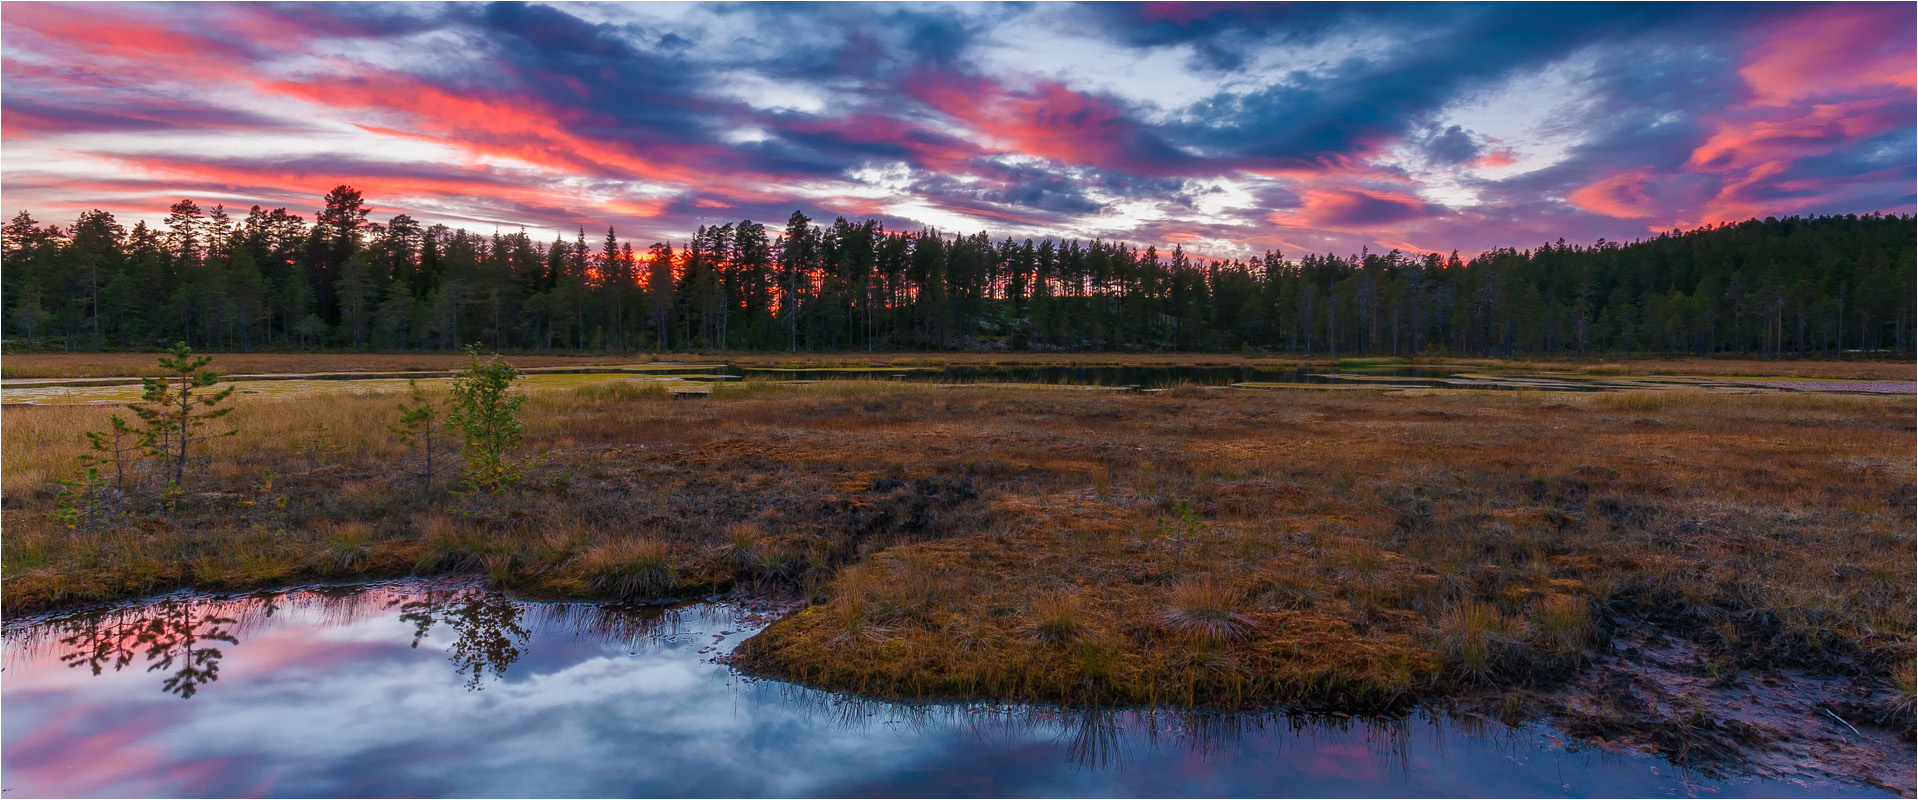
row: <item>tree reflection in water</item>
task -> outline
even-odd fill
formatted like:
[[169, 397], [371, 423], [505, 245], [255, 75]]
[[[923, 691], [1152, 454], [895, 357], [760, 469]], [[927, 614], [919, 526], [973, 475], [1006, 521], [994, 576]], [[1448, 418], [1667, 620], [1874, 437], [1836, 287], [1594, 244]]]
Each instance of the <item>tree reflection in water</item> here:
[[91, 612], [60, 620], [61, 642], [72, 650], [60, 658], [71, 667], [87, 667], [97, 677], [109, 666], [116, 672], [132, 664], [137, 656], [144, 653], [150, 672], [164, 670], [172, 671], [162, 682], [163, 689], [184, 699], [193, 697], [202, 684], [217, 681], [223, 651], [211, 643], [239, 644], [229, 627], [237, 620], [219, 615], [218, 606], [169, 599], [152, 606]]
[[490, 667], [496, 680], [503, 678], [507, 669], [520, 658], [531, 633], [522, 623], [522, 608], [502, 595], [475, 587], [431, 591], [412, 599], [396, 601], [402, 618], [416, 627], [411, 647], [417, 648], [437, 623], [447, 625], [455, 636], [448, 658], [465, 679], [468, 691], [483, 690], [483, 676]]
[[[636, 654], [648, 646], [682, 641], [691, 629], [741, 629], [736, 608], [702, 604], [680, 607], [522, 603], [471, 582], [420, 587], [325, 587], [223, 600], [205, 598], [165, 599], [149, 605], [94, 611], [30, 625], [25, 650], [47, 633], [60, 635], [62, 663], [97, 674], [128, 668], [144, 655], [149, 671], [168, 670], [164, 690], [187, 699], [220, 676], [221, 644], [238, 645], [235, 631], [244, 632], [274, 616], [283, 601], [296, 611], [317, 615], [320, 627], [354, 624], [383, 608], [411, 627], [414, 650], [443, 624], [451, 635], [448, 657], [468, 692], [483, 690], [489, 670], [497, 681], [526, 653], [534, 636], [564, 632], [599, 642], [617, 643]], [[1081, 708], [960, 703], [889, 703], [772, 682], [783, 703], [848, 730], [868, 730], [878, 724], [895, 733], [936, 733], [958, 727], [985, 745], [1003, 747], [1035, 739], [1051, 741], [1064, 757], [1086, 772], [1114, 772], [1167, 746], [1182, 746], [1202, 761], [1236, 758], [1239, 743], [1253, 737], [1265, 742], [1318, 741], [1358, 735], [1379, 762], [1407, 769], [1408, 720], [1355, 718], [1338, 715]], [[1467, 733], [1484, 737], [1467, 716], [1451, 723]], [[1264, 736], [1267, 728], [1289, 729], [1290, 736]]]
[[95, 676], [128, 668], [144, 656], [150, 670], [169, 670], [163, 689], [190, 698], [205, 684], [218, 680], [224, 651], [213, 644], [238, 645], [237, 636], [273, 618], [283, 605], [316, 617], [321, 628], [354, 624], [383, 609], [412, 627], [412, 647], [416, 649], [442, 624], [452, 633], [448, 656], [468, 690], [481, 690], [489, 670], [497, 680], [523, 655], [533, 635], [562, 631], [600, 641], [617, 642], [636, 652], [647, 643], [662, 643], [683, 636], [685, 624], [733, 626], [735, 615], [702, 605], [691, 608], [644, 606], [521, 603], [474, 583], [438, 583], [423, 588], [378, 586], [324, 587], [257, 594], [236, 598], [184, 597], [84, 612], [7, 627], [7, 659], [24, 658], [57, 640], [60, 661], [73, 668], [86, 668]]

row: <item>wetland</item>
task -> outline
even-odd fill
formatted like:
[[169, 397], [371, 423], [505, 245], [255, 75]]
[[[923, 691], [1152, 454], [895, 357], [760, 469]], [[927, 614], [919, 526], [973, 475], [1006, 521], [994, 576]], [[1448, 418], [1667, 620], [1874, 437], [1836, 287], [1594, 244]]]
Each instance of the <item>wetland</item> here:
[[[78, 395], [20, 401], [33, 388], [128, 392], [101, 371], [7, 379], [4, 393], [7, 771], [72, 748], [61, 736], [105, 735], [128, 706], [97, 693], [141, 691], [208, 710], [303, 667], [245, 666], [266, 649], [219, 639], [309, 641], [286, 661], [459, 681], [439, 714], [473, 715], [510, 685], [579, 668], [661, 677], [590, 713], [520, 705], [529, 732], [557, 724], [579, 746], [665, 707], [724, 706], [748, 721], [666, 716], [727, 734], [684, 736], [620, 774], [569, 771], [549, 794], [937, 794], [926, 775], [977, 780], [969, 794], [1111, 794], [1142, 780], [1158, 794], [1269, 794], [1279, 784], [1318, 794], [1643, 794], [1704, 789], [1728, 794], [1912, 793], [1914, 405], [1908, 365], [1516, 364], [1297, 363], [916, 363], [869, 362], [555, 363], [522, 379], [529, 472], [515, 490], [480, 494], [417, 485], [389, 431], [411, 367], [290, 364], [267, 379], [238, 379], [232, 436], [210, 441], [199, 479], [167, 507], [131, 505], [105, 524], [73, 528], [49, 515], [84, 441], [124, 399]], [[246, 791], [178, 777], [245, 774], [267, 793], [480, 793], [450, 750], [370, 789], [320, 783], [325, 764], [257, 766], [259, 736], [242, 745], [141, 745], [173, 778], [79, 787], [36, 776], [44, 794], [220, 794]], [[879, 763], [869, 743], [807, 760], [762, 752], [773, 730], [810, 731], [864, 707], [867, 726], [900, 759]], [[659, 777], [686, 749], [743, 751], [760, 766], [689, 785]], [[182, 636], [140, 621], [162, 609], [199, 609], [214, 658], [165, 655]], [[134, 615], [119, 651], [66, 643], [79, 619]], [[148, 718], [153, 731], [239, 724], [206, 710]], [[524, 629], [462, 645], [460, 614]], [[426, 629], [417, 647], [342, 632]], [[458, 608], [406, 609], [449, 591]], [[422, 727], [399, 751], [432, 751]], [[976, 774], [938, 764], [1007, 764]], [[66, 665], [105, 657], [100, 675]], [[394, 581], [363, 588], [273, 587]]]

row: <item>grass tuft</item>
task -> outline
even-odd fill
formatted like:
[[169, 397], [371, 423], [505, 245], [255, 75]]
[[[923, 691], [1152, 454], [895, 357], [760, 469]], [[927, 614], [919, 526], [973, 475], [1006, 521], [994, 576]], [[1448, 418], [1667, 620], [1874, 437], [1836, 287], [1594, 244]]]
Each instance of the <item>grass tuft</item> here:
[[1174, 587], [1169, 596], [1169, 607], [1159, 615], [1159, 623], [1170, 631], [1206, 643], [1219, 644], [1240, 638], [1248, 633], [1252, 627], [1251, 619], [1238, 612], [1242, 597], [1236, 589], [1216, 579], [1208, 577], [1187, 580]]
[[660, 543], [644, 539], [621, 539], [590, 548], [580, 557], [579, 568], [596, 588], [622, 598], [656, 598], [664, 596], [679, 586], [678, 575], [667, 547]]
[[355, 521], [334, 526], [325, 536], [326, 556], [332, 567], [342, 570], [351, 570], [365, 560], [370, 550], [369, 546], [373, 533], [372, 528], [367, 523]]
[[1034, 640], [1044, 644], [1064, 645], [1076, 642], [1087, 632], [1087, 625], [1080, 601], [1075, 595], [1064, 592], [1056, 592], [1043, 595], [1032, 602], [1026, 632]]
[[1520, 622], [1503, 614], [1490, 604], [1474, 600], [1466, 600], [1451, 607], [1440, 620], [1439, 629], [1440, 646], [1449, 666], [1458, 674], [1472, 680], [1488, 680], [1494, 676], [1517, 645], [1522, 632]]
[[1536, 616], [1543, 633], [1548, 637], [1550, 646], [1560, 657], [1575, 657], [1584, 653], [1590, 644], [1591, 632], [1591, 614], [1588, 602], [1582, 598], [1570, 595], [1554, 594], [1540, 601]]
[[759, 566], [763, 561], [760, 542], [764, 531], [758, 524], [750, 522], [742, 522], [729, 525], [726, 530], [726, 541], [719, 546], [718, 551], [722, 559], [738, 572], [748, 572]]

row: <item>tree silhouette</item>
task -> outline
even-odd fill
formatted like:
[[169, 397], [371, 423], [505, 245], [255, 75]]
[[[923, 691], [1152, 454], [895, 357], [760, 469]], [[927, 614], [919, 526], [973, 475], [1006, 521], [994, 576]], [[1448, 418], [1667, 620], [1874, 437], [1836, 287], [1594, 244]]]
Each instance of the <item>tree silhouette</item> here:
[[691, 240], [632, 247], [612, 226], [596, 251], [587, 245], [583, 227], [546, 245], [521, 232], [488, 235], [421, 224], [402, 213], [379, 225], [360, 191], [341, 185], [328, 193], [312, 224], [283, 209], [253, 209], [237, 224], [188, 198], [173, 204], [162, 228], [120, 227], [106, 211], [86, 211], [72, 227], [44, 226], [22, 211], [3, 227], [0, 320], [29, 347], [144, 349], [181, 340], [208, 350], [333, 347], [452, 350], [477, 339], [493, 348], [623, 352], [636, 349], [895, 350], [1005, 347], [1050, 350], [1268, 350], [1356, 357], [1434, 352], [1481, 355], [1635, 353], [1837, 356], [1853, 350], [1912, 355], [1918, 342], [1917, 235], [1909, 214], [1770, 218], [1662, 234], [1641, 241], [1494, 249], [1471, 257], [1400, 251], [1204, 258], [1183, 249], [1052, 238], [1019, 241], [930, 230], [892, 231], [872, 220], [836, 219], [824, 226], [796, 210], [777, 234], [750, 220], [702, 225]]

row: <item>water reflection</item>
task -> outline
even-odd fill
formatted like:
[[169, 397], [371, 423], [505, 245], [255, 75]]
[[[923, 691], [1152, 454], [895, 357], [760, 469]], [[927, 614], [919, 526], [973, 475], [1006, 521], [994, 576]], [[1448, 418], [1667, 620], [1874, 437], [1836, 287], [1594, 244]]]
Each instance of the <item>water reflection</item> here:
[[1068, 742], [1067, 757], [1076, 765], [1094, 770], [1119, 768], [1127, 761], [1127, 742], [1116, 714], [1101, 709], [1084, 709], [1061, 736]]
[[70, 650], [59, 656], [70, 667], [86, 667], [97, 677], [109, 666], [115, 673], [132, 664], [139, 654], [144, 654], [148, 672], [168, 671], [161, 684], [165, 691], [185, 699], [193, 697], [201, 685], [218, 680], [222, 650], [212, 643], [239, 644], [227, 627], [238, 620], [220, 615], [217, 609], [190, 602], [169, 600], [148, 608], [93, 611], [53, 623], [64, 634], [59, 641]]
[[[743, 677], [713, 660], [764, 625], [768, 617], [725, 603], [653, 608], [515, 602], [470, 584], [413, 582], [340, 589], [317, 588], [234, 598], [174, 597], [135, 607], [8, 622], [0, 754], [9, 796], [433, 795], [615, 796], [1404, 795], [1648, 795], [1706, 790], [1723, 794], [1874, 794], [1851, 786], [1700, 782], [1652, 760], [1590, 752], [1568, 753], [1546, 732], [1425, 714], [1384, 721], [1349, 717], [1057, 708], [983, 704], [891, 704]], [[137, 664], [167, 673], [158, 693]]]
[[469, 586], [451, 590], [431, 590], [414, 599], [397, 599], [388, 604], [400, 608], [400, 619], [414, 625], [412, 648], [417, 649], [436, 623], [449, 626], [454, 638], [448, 659], [466, 679], [465, 687], [470, 691], [480, 690], [485, 670], [490, 666], [496, 678], [504, 676], [508, 667], [518, 660], [530, 633], [521, 623], [521, 606], [496, 593]]
[[567, 631], [578, 637], [631, 647], [673, 642], [684, 636], [683, 625], [689, 618], [709, 622], [711, 605], [677, 607], [519, 602], [474, 583], [462, 581], [407, 581], [260, 593], [231, 598], [183, 593], [149, 602], [10, 621], [6, 625], [8, 668], [52, 655], [60, 663], [96, 676], [128, 668], [143, 656], [148, 672], [166, 671], [160, 687], [169, 694], [191, 699], [204, 684], [217, 681], [225, 650], [213, 644], [240, 645], [236, 633], [267, 624], [291, 597], [298, 611], [316, 615], [321, 628], [352, 626], [384, 610], [411, 628], [410, 649], [418, 650], [438, 628], [450, 663], [468, 691], [482, 690], [488, 671], [498, 681], [523, 654], [535, 630]]

